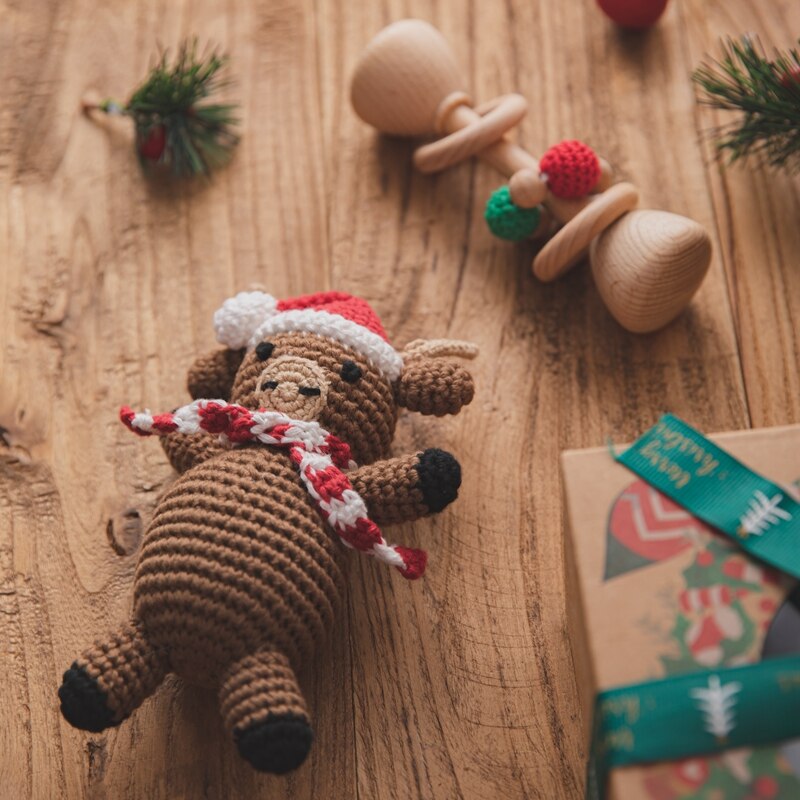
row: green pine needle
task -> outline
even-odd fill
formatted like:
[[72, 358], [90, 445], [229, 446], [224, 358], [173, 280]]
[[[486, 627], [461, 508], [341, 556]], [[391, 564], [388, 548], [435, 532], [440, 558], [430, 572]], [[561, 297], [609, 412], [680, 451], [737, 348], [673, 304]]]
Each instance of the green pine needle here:
[[771, 166], [794, 172], [800, 171], [800, 55], [797, 49], [776, 53], [773, 60], [768, 59], [759, 43], [746, 35], [739, 40], [729, 39], [723, 43], [723, 55], [720, 60], [702, 64], [691, 77], [702, 89], [700, 103], [720, 110], [739, 112], [740, 116], [736, 121], [713, 131], [719, 152], [727, 152], [730, 162], [749, 156], [763, 157]]
[[228, 58], [215, 52], [205, 55], [197, 54], [197, 40], [190, 40], [181, 45], [172, 64], [165, 52], [142, 84], [135, 90], [128, 103], [122, 106], [108, 100], [96, 107], [103, 111], [131, 116], [135, 123], [137, 152], [144, 169], [156, 165], [166, 168], [179, 177], [206, 176], [229, 160], [239, 139], [234, 127], [239, 123], [236, 105], [204, 102], [216, 93], [230, 86], [232, 82], [223, 75]]
[[702, 64], [691, 77], [703, 89], [699, 100], [702, 104], [725, 111], [737, 111], [740, 115], [736, 121], [713, 131], [718, 151], [727, 153], [731, 162], [750, 156], [760, 157], [772, 166], [794, 172], [800, 171], [800, 55], [796, 49], [783, 53], [777, 52], [773, 60], [769, 60], [758, 42], [744, 35], [740, 40], [729, 39], [723, 43], [722, 59]]

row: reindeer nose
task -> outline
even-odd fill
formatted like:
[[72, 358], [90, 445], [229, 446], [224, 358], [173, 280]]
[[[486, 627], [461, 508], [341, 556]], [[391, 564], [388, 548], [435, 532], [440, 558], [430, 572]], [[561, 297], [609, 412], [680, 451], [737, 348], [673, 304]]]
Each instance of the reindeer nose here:
[[293, 418], [308, 420], [315, 419], [325, 406], [329, 385], [323, 367], [310, 359], [288, 354], [271, 361], [267, 359], [267, 364], [257, 380], [257, 391], [263, 394], [257, 400], [272, 410], [283, 412]]

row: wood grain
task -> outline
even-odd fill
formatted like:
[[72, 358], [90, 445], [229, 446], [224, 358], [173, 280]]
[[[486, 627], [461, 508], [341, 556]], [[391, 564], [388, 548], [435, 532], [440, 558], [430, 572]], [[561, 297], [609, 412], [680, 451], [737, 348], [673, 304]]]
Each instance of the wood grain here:
[[[379, 4], [338, 0], [151, 0], [146, 3], [34, 0], [0, 3], [0, 309], [0, 613], [0, 787], [12, 798], [490, 798], [579, 797], [584, 755], [566, 630], [558, 452], [632, 437], [667, 409], [710, 431], [800, 420], [798, 219], [798, 182], [747, 167], [720, 169], [697, 138], [714, 119], [697, 111], [687, 74], [723, 31], [752, 30], [783, 46], [800, 26], [800, 7], [792, 0], [759, 5], [740, 0], [674, 0], [659, 26], [640, 38], [615, 31], [591, 4], [396, 0]], [[126, 618], [140, 533], [172, 475], [156, 443], [132, 439], [114, 419], [120, 403], [166, 409], [185, 399], [184, 374], [192, 358], [213, 344], [210, 315], [222, 298], [255, 282], [280, 295], [333, 287], [369, 296], [398, 345], [422, 336], [472, 339], [481, 344], [476, 401], [460, 417], [442, 421], [403, 416], [396, 447], [443, 446], [459, 455], [466, 479], [461, 500], [437, 519], [392, 530], [395, 540], [428, 547], [432, 561], [425, 581], [411, 585], [354, 558], [349, 605], [327, 648], [306, 671], [318, 736], [310, 762], [289, 778], [258, 777], [237, 759], [209, 697], [172, 679], [120, 729], [98, 737], [79, 733], [60, 720], [55, 695], [61, 672], [85, 644]], [[380, 27], [406, 15], [429, 19], [450, 39], [476, 101], [517, 90], [531, 102], [518, 138], [534, 153], [565, 137], [585, 138], [639, 187], [644, 205], [687, 214], [712, 230], [716, 249], [708, 279], [687, 314], [658, 334], [636, 337], [618, 328], [602, 305], [585, 266], [549, 286], [530, 276], [531, 249], [494, 240], [483, 227], [483, 203], [502, 178], [485, 166], [467, 163], [432, 178], [413, 171], [410, 143], [376, 137], [348, 108], [347, 81], [360, 49]], [[173, 189], [151, 185], [139, 175], [125, 126], [94, 124], [77, 113], [81, 95], [91, 89], [125, 96], [155, 55], [157, 41], [170, 46], [192, 33], [230, 50], [243, 108], [243, 143], [233, 163], [208, 187]]]

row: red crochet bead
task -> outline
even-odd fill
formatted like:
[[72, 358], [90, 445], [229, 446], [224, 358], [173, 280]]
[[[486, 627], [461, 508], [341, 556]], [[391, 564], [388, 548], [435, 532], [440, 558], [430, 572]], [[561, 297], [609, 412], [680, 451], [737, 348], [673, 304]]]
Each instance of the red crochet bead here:
[[560, 143], [550, 148], [540, 159], [540, 172], [545, 176], [550, 191], [558, 197], [568, 199], [580, 198], [588, 194], [599, 181], [601, 169], [597, 155], [588, 145], [576, 140], [569, 140]]

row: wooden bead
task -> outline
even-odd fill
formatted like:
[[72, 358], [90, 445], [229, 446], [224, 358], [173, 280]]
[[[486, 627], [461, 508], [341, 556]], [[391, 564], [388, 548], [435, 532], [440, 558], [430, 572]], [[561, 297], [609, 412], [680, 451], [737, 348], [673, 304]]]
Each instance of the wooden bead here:
[[600, 193], [605, 191], [613, 185], [614, 179], [614, 172], [612, 167], [608, 161], [605, 158], [598, 156], [601, 170], [600, 177], [592, 192], [595, 193]]
[[523, 169], [514, 173], [509, 180], [509, 187], [512, 201], [521, 208], [532, 208], [542, 203], [547, 193], [547, 186], [537, 173], [529, 169]]
[[591, 246], [591, 267], [599, 293], [611, 313], [624, 328], [635, 333], [651, 332], [663, 327], [684, 309], [699, 287], [707, 271], [711, 256], [711, 242], [705, 229], [695, 221], [679, 215], [657, 210], [636, 210], [626, 214], [601, 234]]

